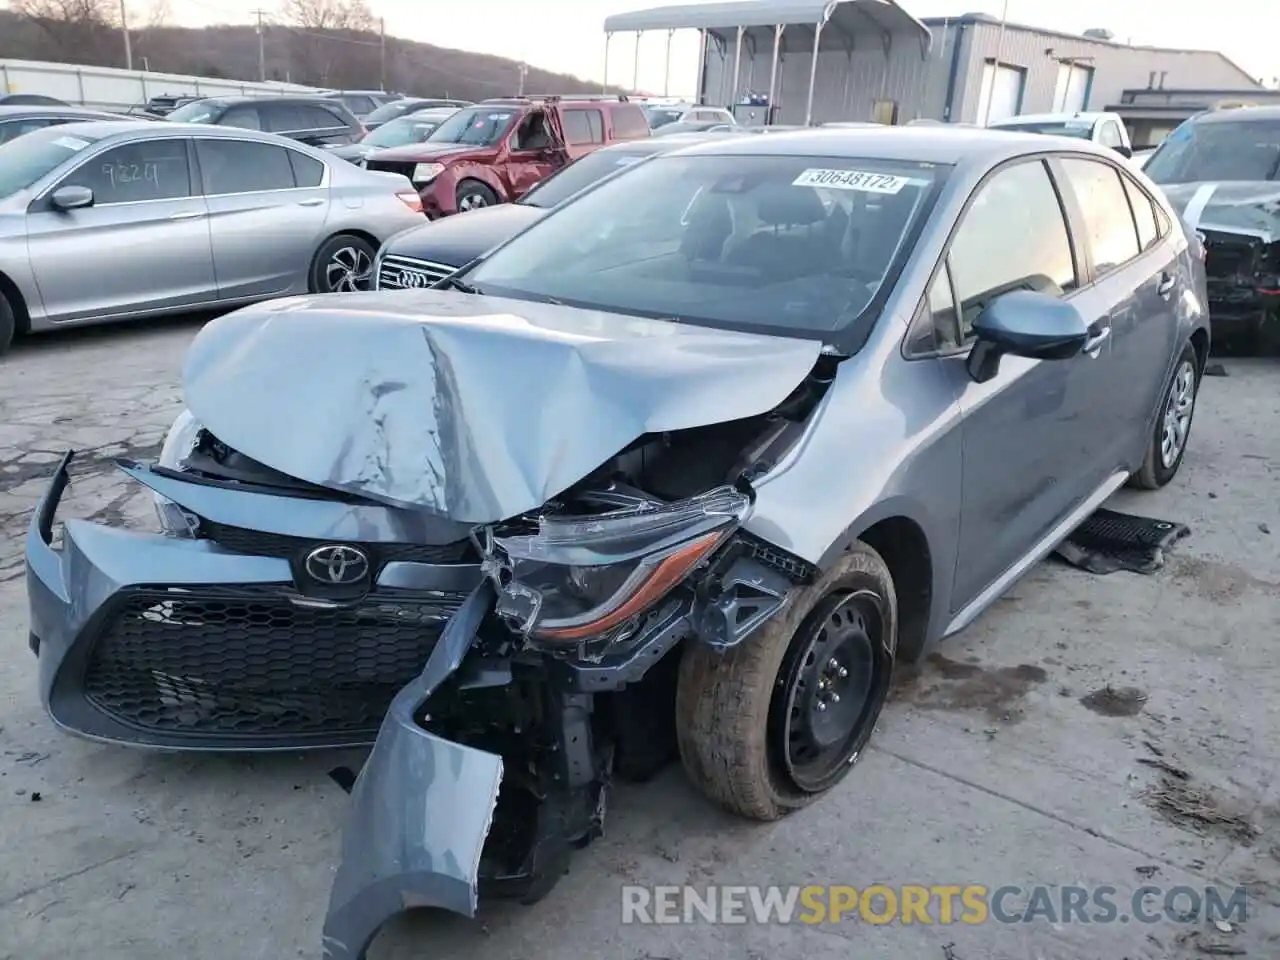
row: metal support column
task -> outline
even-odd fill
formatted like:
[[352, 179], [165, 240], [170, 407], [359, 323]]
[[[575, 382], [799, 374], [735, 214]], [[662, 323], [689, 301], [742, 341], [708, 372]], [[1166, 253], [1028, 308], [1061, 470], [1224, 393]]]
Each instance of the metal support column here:
[[821, 37], [824, 24], [820, 22], [815, 25], [814, 32], [814, 39], [811, 63], [806, 111], [805, 126], [812, 125], [812, 117], [817, 64]]
[[779, 62], [781, 40], [785, 28], [783, 24], [777, 24], [774, 28], [774, 38], [771, 63], [768, 97], [769, 103], [766, 114], [767, 118], [772, 117], [774, 110], [776, 85]]
[[638, 78], [639, 60], [640, 44], [642, 31], [636, 31], [633, 68], [633, 77], [632, 92], [638, 91]]
[[669, 96], [669, 89], [671, 50], [671, 45], [673, 36], [675, 29], [668, 29], [666, 38], [665, 53], [664, 75], [663, 96], [665, 97]]
[[609, 52], [612, 33], [606, 31], [605, 38], [605, 48], [603, 69], [604, 73], [601, 94], [607, 93], [608, 87]]
[[701, 106], [704, 102], [706, 66], [707, 55], [708, 31], [704, 28], [699, 30], [700, 43], [697, 80], [697, 88], [695, 98], [695, 103]]
[[740, 25], [737, 29], [735, 48], [734, 63], [733, 85], [728, 100], [729, 106], [737, 102], [740, 80], [740, 61], [744, 31], [744, 27]]

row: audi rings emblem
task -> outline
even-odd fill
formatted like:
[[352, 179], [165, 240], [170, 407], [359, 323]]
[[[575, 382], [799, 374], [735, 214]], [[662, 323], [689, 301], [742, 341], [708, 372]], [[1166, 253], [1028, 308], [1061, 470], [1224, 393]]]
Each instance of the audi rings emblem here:
[[346, 545], [334, 544], [317, 547], [309, 552], [305, 559], [304, 566], [308, 575], [318, 582], [334, 585], [350, 585], [362, 581], [369, 574], [370, 564], [367, 555], [360, 550]]

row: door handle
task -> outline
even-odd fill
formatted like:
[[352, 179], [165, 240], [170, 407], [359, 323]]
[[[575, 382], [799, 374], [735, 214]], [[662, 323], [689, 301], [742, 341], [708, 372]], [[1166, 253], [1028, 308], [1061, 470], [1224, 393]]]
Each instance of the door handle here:
[[1087, 339], [1082, 347], [1082, 352], [1096, 358], [1105, 342], [1110, 338], [1112, 328], [1108, 325], [1096, 325], [1090, 328]]
[[1168, 300], [1172, 294], [1177, 281], [1173, 274], [1166, 272], [1162, 273], [1160, 281], [1157, 287], [1157, 292], [1163, 299]]
[[197, 219], [205, 216], [204, 211], [181, 211], [171, 215], [169, 219], [175, 221]]
[[310, 207], [320, 206], [326, 202], [324, 198], [312, 198], [297, 202], [299, 206]]

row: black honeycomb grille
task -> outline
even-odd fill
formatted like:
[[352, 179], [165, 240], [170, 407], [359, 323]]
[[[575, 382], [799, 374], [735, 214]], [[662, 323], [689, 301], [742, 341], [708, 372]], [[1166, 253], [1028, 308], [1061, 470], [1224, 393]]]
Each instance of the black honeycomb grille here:
[[[202, 519], [199, 530], [200, 536], [213, 541], [227, 550], [248, 555], [299, 560], [311, 549], [329, 541], [295, 537], [232, 526]], [[469, 541], [464, 540], [440, 545], [406, 543], [351, 543], [368, 554], [375, 575], [387, 562], [411, 562], [437, 564], [456, 564], [468, 562], [473, 558], [473, 549]]]
[[371, 742], [396, 691], [422, 670], [448, 618], [464, 598], [446, 594], [426, 602], [371, 596], [353, 608], [311, 608], [291, 602], [283, 587], [249, 586], [140, 590], [122, 594], [105, 615], [87, 666], [84, 694], [95, 707], [119, 722], [163, 733], [231, 739], [332, 737], [334, 742]]

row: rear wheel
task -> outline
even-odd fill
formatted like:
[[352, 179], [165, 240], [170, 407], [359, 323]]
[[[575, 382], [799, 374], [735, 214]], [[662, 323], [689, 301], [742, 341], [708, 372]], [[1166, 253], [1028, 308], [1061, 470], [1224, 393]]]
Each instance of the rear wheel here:
[[694, 640], [681, 662], [676, 709], [678, 744], [686, 772], [705, 795], [730, 811], [750, 819], [773, 820], [803, 806], [829, 790], [848, 773], [867, 744], [887, 698], [896, 644], [897, 602], [891, 575], [881, 556], [869, 546], [859, 541], [812, 585], [797, 593], [783, 613], [737, 647], [720, 653]]
[[319, 248], [313, 260], [310, 273], [310, 290], [316, 293], [354, 292], [370, 289], [372, 285], [373, 263], [377, 253], [372, 244], [360, 237], [347, 234], [341, 234], [330, 238]]
[[12, 344], [16, 331], [16, 312], [5, 294], [0, 291], [0, 355], [4, 354]]
[[1131, 486], [1150, 490], [1159, 489], [1171, 481], [1176, 474], [1184, 457], [1194, 414], [1201, 372], [1198, 357], [1193, 346], [1187, 343], [1178, 359], [1162, 399], [1160, 409], [1142, 466], [1130, 479]]
[[498, 204], [499, 200], [494, 191], [486, 185], [476, 180], [463, 180], [458, 185], [456, 195], [456, 208], [458, 212], [464, 212]]

